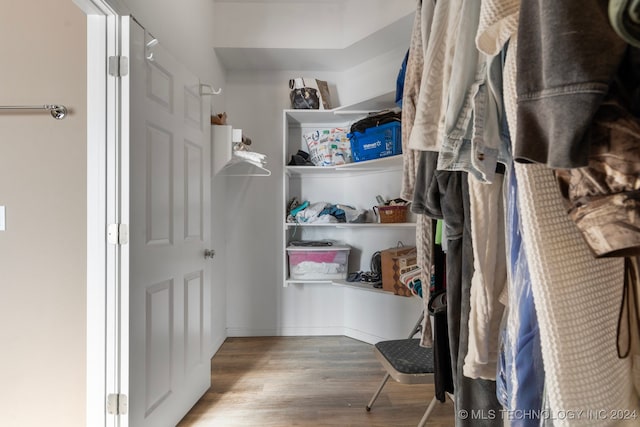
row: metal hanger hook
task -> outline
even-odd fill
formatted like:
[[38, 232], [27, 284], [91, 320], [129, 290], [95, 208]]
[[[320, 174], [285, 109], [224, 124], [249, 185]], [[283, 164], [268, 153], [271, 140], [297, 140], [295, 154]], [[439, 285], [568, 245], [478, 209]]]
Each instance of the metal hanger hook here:
[[150, 52], [151, 48], [152, 48], [158, 44], [159, 42], [156, 38], [152, 38], [149, 42], [146, 43], [145, 48], [146, 56], [145, 54], [146, 59], [150, 61], [154, 61], [154, 56], [153, 52]]

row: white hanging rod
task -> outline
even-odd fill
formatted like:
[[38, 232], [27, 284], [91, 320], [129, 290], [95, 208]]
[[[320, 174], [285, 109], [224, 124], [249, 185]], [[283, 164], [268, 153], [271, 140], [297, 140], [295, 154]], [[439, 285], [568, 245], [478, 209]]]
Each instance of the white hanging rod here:
[[40, 105], [36, 106], [0, 106], [0, 110], [48, 110], [54, 119], [61, 120], [66, 116], [67, 112], [67, 108], [63, 105]]

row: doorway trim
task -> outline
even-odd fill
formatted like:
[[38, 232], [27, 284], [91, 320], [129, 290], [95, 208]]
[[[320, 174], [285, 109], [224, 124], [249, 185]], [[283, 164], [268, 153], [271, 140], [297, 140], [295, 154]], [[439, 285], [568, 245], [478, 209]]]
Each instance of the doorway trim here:
[[108, 396], [126, 394], [128, 385], [122, 383], [120, 359], [121, 343], [126, 345], [128, 337], [128, 325], [121, 325], [122, 295], [120, 290], [127, 279], [128, 265], [122, 265], [122, 260], [128, 260], [128, 255], [119, 244], [110, 244], [108, 237], [108, 224], [120, 224], [121, 185], [120, 181], [121, 153], [119, 148], [122, 140], [121, 125], [123, 119], [120, 80], [108, 74], [108, 57], [121, 55], [122, 46], [120, 29], [122, 17], [130, 14], [121, 0], [72, 0], [87, 16], [87, 279], [86, 286], [87, 298], [86, 331], [87, 337], [86, 360], [86, 425], [101, 427], [127, 427], [128, 417], [107, 411]]

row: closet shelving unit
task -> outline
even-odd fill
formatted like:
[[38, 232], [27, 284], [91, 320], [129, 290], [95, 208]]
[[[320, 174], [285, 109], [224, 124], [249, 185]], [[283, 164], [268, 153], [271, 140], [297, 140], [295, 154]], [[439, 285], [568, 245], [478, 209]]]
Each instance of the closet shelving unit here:
[[236, 176], [271, 176], [271, 171], [246, 160], [233, 155], [233, 128], [229, 125], [212, 125], [211, 133], [213, 160], [213, 175]]
[[[346, 244], [352, 248], [349, 257], [349, 271], [369, 271], [371, 257], [377, 251], [396, 246], [399, 240], [406, 245], [415, 245], [415, 222], [397, 223], [377, 223], [372, 211], [378, 194], [388, 199], [399, 197], [402, 175], [402, 155], [336, 166], [321, 167], [315, 166], [285, 166], [283, 177], [285, 202], [294, 197], [311, 202], [341, 203], [368, 210], [367, 223], [301, 224], [284, 222], [283, 248], [284, 287], [294, 284], [327, 284], [392, 295], [388, 292], [365, 284], [348, 282], [344, 280], [294, 280], [289, 278], [286, 248], [291, 240], [318, 240], [327, 239]], [[301, 135], [311, 131], [339, 127], [348, 129], [352, 123], [372, 112], [393, 108], [395, 92], [387, 92], [360, 102], [331, 110], [283, 110], [283, 147], [284, 165], [300, 149], [309, 152]], [[286, 218], [285, 207], [282, 212], [282, 219]]]

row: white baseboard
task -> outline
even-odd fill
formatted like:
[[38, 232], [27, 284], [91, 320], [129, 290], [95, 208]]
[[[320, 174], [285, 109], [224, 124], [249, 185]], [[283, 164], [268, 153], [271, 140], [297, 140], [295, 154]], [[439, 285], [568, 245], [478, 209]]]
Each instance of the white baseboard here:
[[350, 328], [344, 328], [344, 335], [346, 336], [372, 345], [380, 341], [388, 340], [388, 338], [382, 337], [375, 335], [370, 334], [362, 331]]
[[227, 337], [273, 336], [346, 336], [366, 343], [373, 344], [389, 338], [382, 337], [364, 332], [359, 330], [336, 326], [331, 327], [288, 327], [276, 329], [229, 328], [227, 328]]
[[227, 337], [226, 335], [222, 335], [217, 337], [213, 337], [209, 353], [209, 358], [212, 358], [217, 352]]
[[237, 327], [226, 327], [226, 333], [227, 337], [241, 337], [264, 336], [278, 336], [277, 329], [260, 329]]
[[280, 328], [279, 333], [280, 336], [340, 336], [344, 335], [344, 328], [337, 326], [329, 326], [327, 327], [286, 327]]
[[265, 329], [245, 328], [239, 327], [227, 328], [227, 336], [232, 337], [270, 336], [329, 336], [344, 335], [344, 328], [335, 326], [331, 327], [295, 327], [273, 328]]

